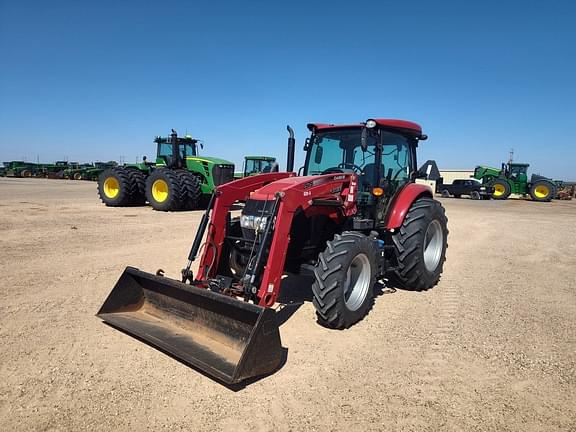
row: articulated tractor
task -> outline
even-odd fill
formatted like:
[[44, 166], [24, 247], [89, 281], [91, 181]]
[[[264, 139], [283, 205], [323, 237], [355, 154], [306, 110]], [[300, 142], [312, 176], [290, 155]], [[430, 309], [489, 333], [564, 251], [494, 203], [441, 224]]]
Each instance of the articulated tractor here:
[[[442, 205], [434, 199], [429, 187], [415, 183], [417, 172], [416, 150], [419, 143], [427, 138], [418, 124], [402, 120], [370, 119], [362, 123], [342, 125], [309, 123], [310, 136], [305, 143], [306, 160], [299, 176], [293, 172], [295, 141], [293, 131], [289, 128], [287, 172], [264, 173], [219, 185], [215, 190], [201, 221], [185, 267], [177, 280], [127, 267], [98, 313], [105, 322], [228, 384], [238, 383], [248, 378], [269, 374], [281, 367], [283, 354], [275, 308], [286, 276], [306, 272], [314, 275], [311, 293], [319, 324], [334, 329], [346, 329], [366, 317], [372, 306], [379, 282], [393, 283], [399, 287], [412, 290], [425, 290], [437, 284], [443, 269], [447, 244], [447, 219]], [[199, 257], [198, 272], [193, 273], [192, 264]]]

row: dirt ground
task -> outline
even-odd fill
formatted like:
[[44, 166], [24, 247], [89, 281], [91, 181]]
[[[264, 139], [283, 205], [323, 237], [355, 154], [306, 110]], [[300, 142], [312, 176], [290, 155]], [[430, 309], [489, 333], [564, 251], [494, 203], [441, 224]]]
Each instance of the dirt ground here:
[[513, 200], [503, 202], [444, 199], [450, 228], [448, 256], [440, 285], [424, 293], [400, 291], [379, 296], [369, 316], [347, 331], [330, 331], [316, 324], [313, 305], [306, 301], [281, 327], [282, 344], [288, 349], [287, 362], [278, 372], [239, 389], [231, 390], [166, 355], [106, 325], [94, 316], [127, 264], [152, 272], [161, 267], [175, 278], [185, 261], [201, 212], [161, 213], [148, 208], [107, 208], [98, 201], [95, 183], [51, 180], [0, 178], [0, 430], [107, 430], [265, 431], [472, 430], [559, 431], [576, 430], [576, 202], [554, 202], [547, 204]]

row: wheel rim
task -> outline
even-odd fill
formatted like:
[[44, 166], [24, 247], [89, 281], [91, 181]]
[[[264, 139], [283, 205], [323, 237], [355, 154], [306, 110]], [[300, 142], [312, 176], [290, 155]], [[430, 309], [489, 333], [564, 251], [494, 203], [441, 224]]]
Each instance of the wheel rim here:
[[344, 298], [347, 308], [352, 311], [357, 310], [363, 303], [370, 288], [371, 274], [371, 266], [368, 257], [364, 254], [358, 254], [352, 261], [347, 271], [346, 278], [344, 285]]
[[504, 185], [500, 183], [496, 183], [495, 185], [494, 183], [494, 191], [493, 195], [497, 197], [504, 195], [506, 191], [506, 189]]
[[535, 188], [534, 192], [535, 196], [539, 198], [547, 198], [550, 193], [550, 191], [548, 187], [544, 185], [539, 185]]
[[443, 246], [443, 234], [441, 225], [438, 220], [433, 220], [428, 226], [424, 238], [423, 251], [424, 261], [426, 269], [430, 272], [434, 272], [438, 266], [442, 254]]
[[104, 194], [109, 198], [114, 198], [118, 195], [120, 190], [120, 186], [118, 181], [116, 178], [112, 177], [108, 177], [104, 182], [103, 188], [104, 190]]
[[169, 194], [169, 190], [168, 185], [166, 181], [161, 179], [157, 179], [152, 185], [152, 195], [156, 202], [163, 202], [167, 199]]

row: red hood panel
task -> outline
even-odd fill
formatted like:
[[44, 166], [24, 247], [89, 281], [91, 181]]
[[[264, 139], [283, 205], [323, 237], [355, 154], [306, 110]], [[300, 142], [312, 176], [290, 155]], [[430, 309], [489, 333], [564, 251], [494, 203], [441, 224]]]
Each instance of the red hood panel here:
[[278, 180], [268, 184], [250, 194], [250, 199], [259, 200], [272, 200], [277, 192], [287, 192], [297, 190], [304, 190], [310, 187], [334, 181], [342, 180], [350, 176], [350, 174], [336, 173], [330, 174], [309, 176], [291, 177]]

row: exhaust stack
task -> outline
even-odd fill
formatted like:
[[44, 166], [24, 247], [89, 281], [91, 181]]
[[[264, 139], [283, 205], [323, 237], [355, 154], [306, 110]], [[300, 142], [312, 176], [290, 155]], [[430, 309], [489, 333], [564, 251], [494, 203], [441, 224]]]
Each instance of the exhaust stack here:
[[292, 128], [288, 125], [287, 124], [287, 129], [289, 133], [288, 143], [287, 166], [287, 172], [292, 172], [294, 168], [295, 147], [295, 143], [294, 132]]

